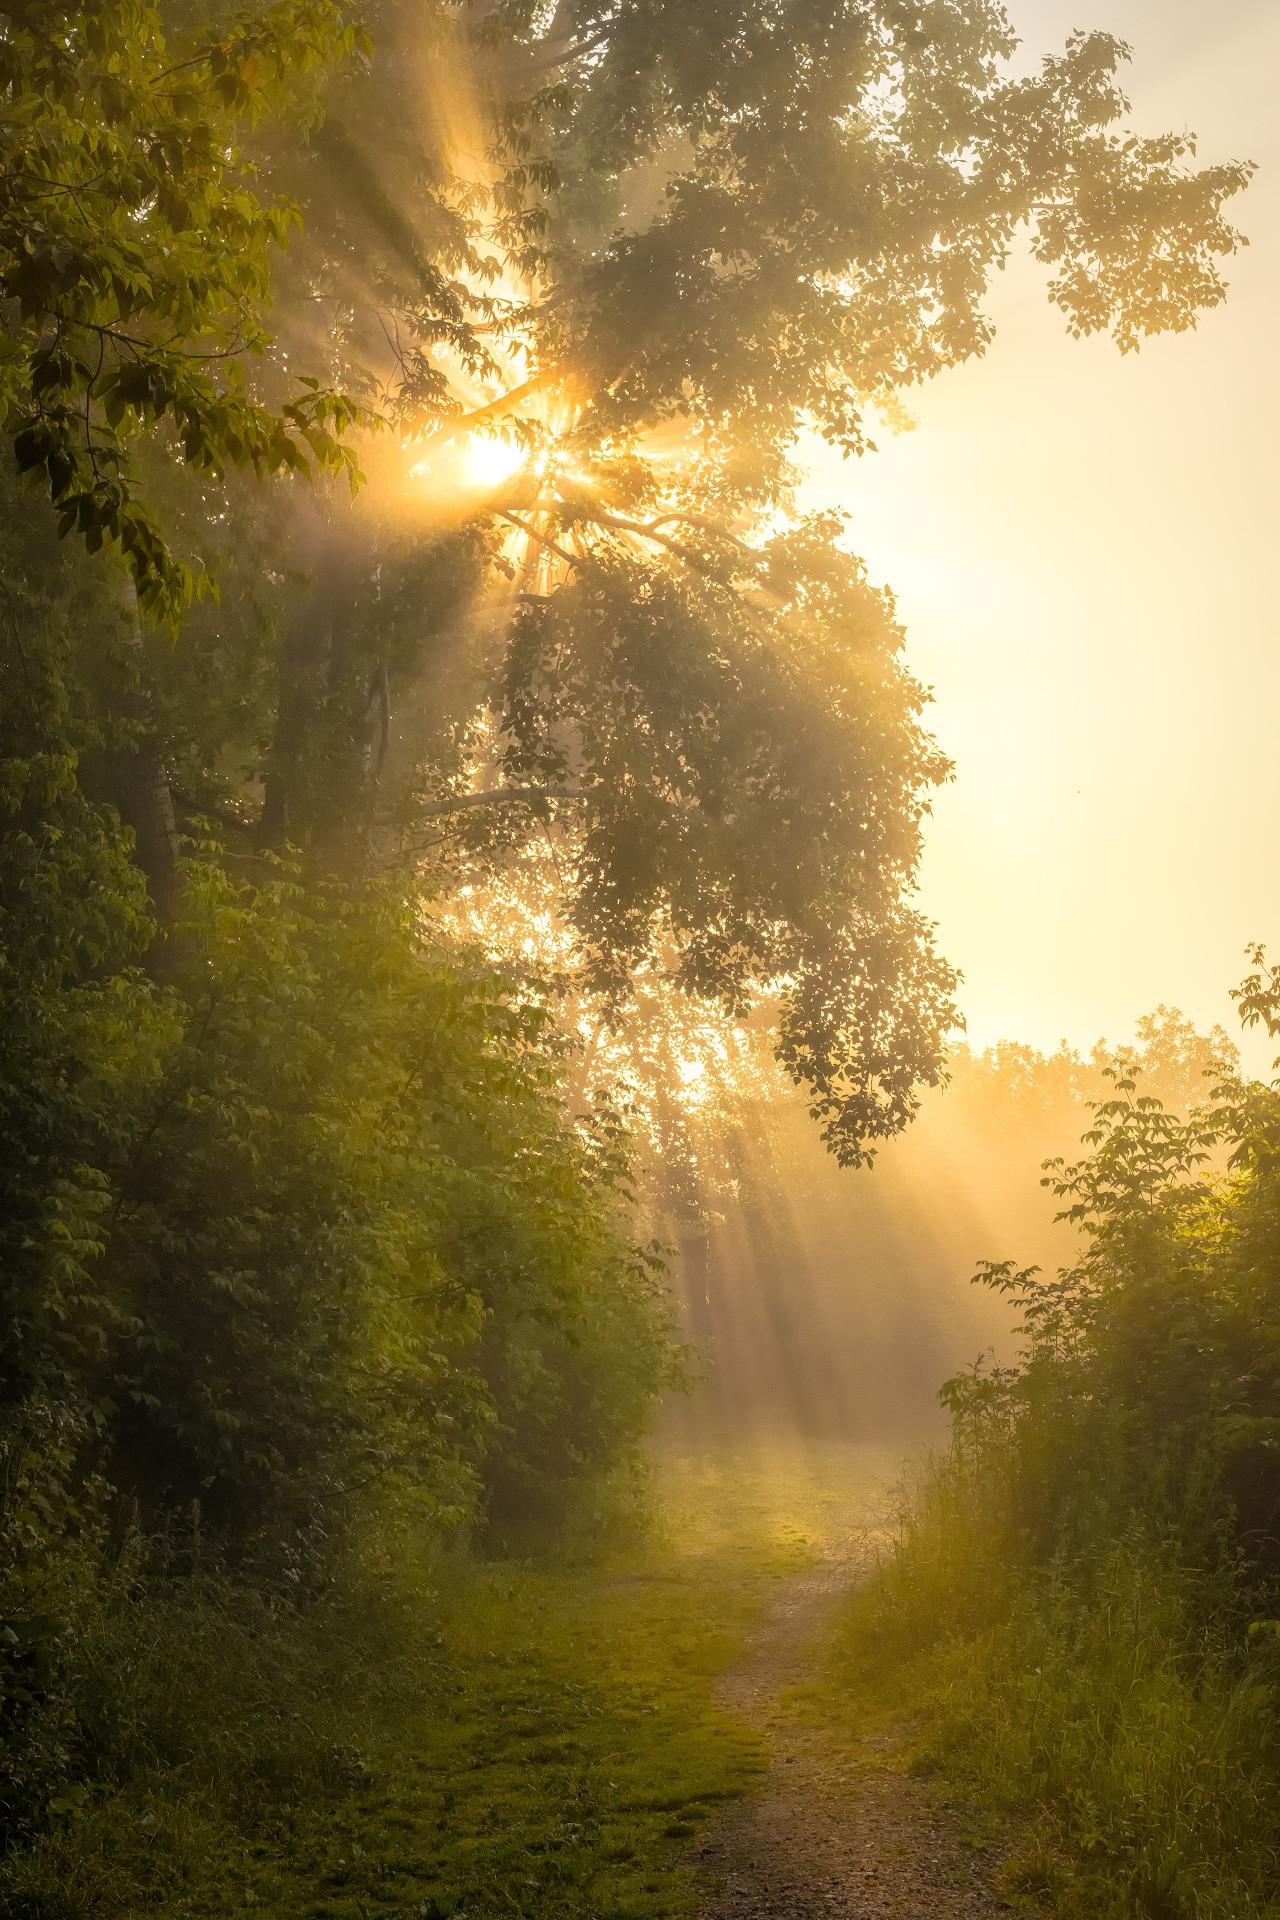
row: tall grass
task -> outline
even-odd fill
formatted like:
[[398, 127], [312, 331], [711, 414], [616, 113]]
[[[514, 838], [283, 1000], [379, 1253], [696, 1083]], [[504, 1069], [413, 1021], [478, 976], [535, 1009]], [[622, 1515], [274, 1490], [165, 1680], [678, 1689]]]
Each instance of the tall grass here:
[[[1122, 1056], [1109, 1071], [1115, 1093], [1097, 1104], [1078, 1164], [1048, 1163], [1048, 1178], [1080, 1236], [1078, 1264], [1051, 1277], [998, 1262], [978, 1276], [1017, 1304], [1026, 1338], [1020, 1364], [967, 1374], [942, 1388], [955, 1420], [953, 1445], [904, 1498], [895, 1539], [844, 1625], [830, 1679], [845, 1711], [890, 1687], [920, 1715], [919, 1755], [987, 1805], [1022, 1821], [1023, 1839], [1007, 1869], [1008, 1887], [1082, 1920], [1256, 1920], [1280, 1914], [1280, 1421], [1280, 1085], [1241, 1080], [1230, 1058], [1210, 1062], [1206, 1099], [1183, 1117], [1140, 1088], [1141, 1062]], [[1261, 954], [1236, 996], [1243, 1018], [1280, 1040], [1280, 973]], [[1175, 1018], [1164, 1035], [1189, 1068], [1204, 1046]]]
[[996, 1451], [959, 1448], [927, 1468], [902, 1499], [895, 1535], [841, 1624], [827, 1681], [828, 1694], [847, 1721], [872, 1710], [915, 1715], [914, 1761], [1010, 1823], [1006, 1889], [1076, 1920], [1261, 1920], [1280, 1914], [1280, 1758], [1276, 1713], [1280, 1664], [1274, 1632], [1248, 1630], [1249, 1599], [1227, 1564], [1212, 1571], [1185, 1566], [1174, 1544], [1141, 1535], [1042, 1563], [1012, 1524], [1008, 1464]]

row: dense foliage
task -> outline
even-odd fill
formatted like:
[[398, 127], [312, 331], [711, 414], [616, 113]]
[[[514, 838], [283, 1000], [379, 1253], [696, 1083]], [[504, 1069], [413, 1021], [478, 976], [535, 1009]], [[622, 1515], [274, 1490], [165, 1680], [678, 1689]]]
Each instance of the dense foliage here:
[[120, 673], [136, 668], [131, 630], [110, 577], [57, 551], [40, 510], [10, 503], [5, 672], [14, 691], [3, 725], [0, 1161], [4, 1358], [0, 1413], [4, 1500], [0, 1563], [7, 1808], [19, 1816], [55, 1787], [61, 1740], [34, 1739], [48, 1695], [125, 1521], [164, 1531], [177, 1516], [271, 1585], [305, 1586], [364, 1507], [398, 1488], [437, 1527], [486, 1512], [495, 1527], [563, 1512], [565, 1490], [607, 1467], [638, 1431], [672, 1364], [658, 1274], [629, 1231], [625, 1160], [607, 1112], [571, 1125], [560, 1102], [563, 1064], [536, 987], [422, 933], [397, 881], [324, 881], [283, 860], [238, 862], [196, 845], [182, 865], [178, 918], [158, 934], [116, 810], [88, 792], [128, 747], [128, 724], [93, 696], [113, 634]]
[[[1139, 1514], [1195, 1557], [1213, 1558], [1228, 1523], [1255, 1579], [1270, 1573], [1280, 1502], [1274, 1447], [1280, 1385], [1272, 1352], [1276, 1323], [1274, 1232], [1280, 1087], [1243, 1081], [1229, 1060], [1207, 1069], [1185, 1112], [1170, 1108], [1146, 1085], [1131, 1058], [1112, 1067], [1113, 1092], [1095, 1104], [1085, 1160], [1049, 1163], [1046, 1176], [1084, 1240], [1081, 1259], [1052, 1278], [1003, 1263], [989, 1265], [980, 1277], [1016, 1302], [1028, 1342], [1021, 1366], [953, 1381], [946, 1390], [964, 1445], [985, 1446], [989, 1432], [1004, 1435], [1026, 1483], [1016, 1523], [1049, 1554], [1071, 1544], [1073, 1529], [1122, 1531]], [[1237, 993], [1245, 1018], [1280, 1033], [1280, 974], [1263, 967]]]
[[[1020, 1364], [963, 1375], [944, 1390], [956, 1420], [954, 1449], [920, 1489], [895, 1548], [846, 1632], [846, 1675], [914, 1661], [932, 1711], [934, 1757], [1003, 1806], [1039, 1813], [1033, 1844], [1013, 1878], [1072, 1914], [1249, 1916], [1274, 1913], [1279, 1848], [1276, 1619], [1280, 1606], [1280, 1375], [1277, 1371], [1280, 1084], [1243, 1080], [1230, 1057], [1207, 1071], [1201, 1044], [1201, 1082], [1184, 1111], [1164, 1105], [1128, 1059], [1114, 1063], [1110, 1094], [1097, 1102], [1084, 1160], [1050, 1163], [1047, 1175], [1081, 1237], [1079, 1260], [1053, 1277], [999, 1262], [979, 1276], [1018, 1305], [1026, 1344]], [[1280, 969], [1259, 963], [1237, 995], [1244, 1020], [1280, 1035]]]
[[130, 478], [129, 445], [158, 422], [171, 423], [184, 460], [216, 477], [229, 463], [267, 473], [353, 465], [339, 437], [356, 416], [350, 403], [307, 379], [276, 413], [256, 404], [244, 385], [244, 359], [264, 352], [271, 247], [283, 245], [297, 212], [284, 201], [259, 202], [238, 136], [266, 110], [298, 95], [297, 81], [358, 48], [362, 38], [332, 4], [287, 4], [167, 40], [160, 8], [144, 0], [70, 6], [47, 0], [18, 0], [6, 8], [0, 51], [0, 94], [5, 104], [0, 195], [0, 294], [7, 304], [5, 349], [0, 364], [0, 409], [21, 469], [45, 480], [63, 531], [77, 530], [92, 550], [114, 541], [128, 563], [143, 605], [174, 624], [196, 588], [212, 584], [171, 554], [151, 504]]

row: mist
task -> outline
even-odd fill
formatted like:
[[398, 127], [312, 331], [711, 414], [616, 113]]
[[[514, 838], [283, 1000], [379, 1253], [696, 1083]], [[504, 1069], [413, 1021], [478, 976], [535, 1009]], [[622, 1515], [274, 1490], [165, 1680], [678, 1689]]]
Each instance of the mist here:
[[966, 1370], [1010, 1364], [1023, 1342], [1019, 1314], [1010, 1299], [973, 1283], [981, 1264], [1007, 1261], [1051, 1275], [1080, 1257], [1080, 1233], [1066, 1220], [1044, 1163], [1081, 1160], [1095, 1107], [1114, 1091], [1107, 1070], [1131, 1064], [1143, 1095], [1183, 1113], [1209, 1099], [1216, 1063], [1233, 1064], [1239, 1056], [1223, 1030], [1202, 1035], [1176, 1010], [1161, 1008], [1142, 1020], [1125, 1048], [1100, 1041], [1085, 1055], [1064, 1047], [1049, 1055], [1012, 1042], [979, 1053], [961, 1046], [949, 1058], [947, 1085], [927, 1094], [909, 1130], [883, 1147], [870, 1167], [842, 1171], [822, 1148], [801, 1095], [781, 1088], [726, 1124], [729, 1147], [715, 1190], [703, 1189], [700, 1229], [679, 1234], [675, 1270], [684, 1332], [702, 1357], [703, 1379], [692, 1395], [668, 1402], [661, 1431], [676, 1446], [868, 1444], [906, 1449], [943, 1440], [950, 1423], [937, 1391], [943, 1381]]
[[1273, 958], [1270, 338], [1276, 302], [1272, 9], [1124, 0], [1084, 30], [1053, 0], [369, 0], [286, 0], [202, 10], [177, 0], [0, 0], [0, 1910], [18, 1920], [192, 1920], [251, 1909], [292, 1920], [842, 1920], [1039, 1910], [1069, 1920], [1278, 1920], [1280, 1899], [1280, 964]]

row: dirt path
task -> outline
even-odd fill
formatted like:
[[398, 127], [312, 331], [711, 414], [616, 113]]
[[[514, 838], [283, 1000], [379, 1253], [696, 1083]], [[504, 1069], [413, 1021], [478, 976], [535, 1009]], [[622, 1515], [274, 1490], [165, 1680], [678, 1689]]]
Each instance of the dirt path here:
[[859, 1577], [857, 1560], [830, 1562], [784, 1583], [752, 1651], [721, 1682], [722, 1702], [762, 1730], [770, 1755], [762, 1790], [732, 1805], [711, 1827], [695, 1858], [708, 1880], [699, 1920], [840, 1920], [882, 1920], [986, 1920], [1008, 1910], [991, 1888], [992, 1857], [966, 1839], [962, 1818], [932, 1803], [927, 1788], [886, 1764], [894, 1743], [883, 1741], [850, 1749], [826, 1729], [806, 1726], [780, 1706], [779, 1695], [805, 1678], [815, 1646], [840, 1599]]

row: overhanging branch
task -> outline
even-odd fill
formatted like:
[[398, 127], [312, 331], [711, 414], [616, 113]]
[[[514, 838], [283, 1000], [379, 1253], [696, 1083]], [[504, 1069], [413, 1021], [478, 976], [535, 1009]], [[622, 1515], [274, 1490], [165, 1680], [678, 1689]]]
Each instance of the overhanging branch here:
[[486, 805], [504, 805], [555, 800], [569, 800], [587, 798], [586, 791], [580, 788], [552, 787], [542, 788], [506, 787], [452, 796], [426, 804], [417, 810], [421, 817], [437, 817], [472, 807]]
[[540, 391], [547, 384], [548, 375], [539, 374], [487, 404], [469, 412], [446, 419], [433, 429], [431, 439], [433, 443], [445, 441], [476, 430], [504, 417], [523, 400]]
[[555, 554], [568, 565], [575, 568], [584, 564], [584, 557], [572, 553], [549, 536], [541, 532], [519, 516], [506, 508], [493, 508], [498, 516], [508, 521], [527, 537]]
[[613, 512], [594, 501], [571, 498], [568, 503], [577, 510], [581, 521], [610, 528], [655, 543], [693, 567], [706, 571], [707, 557], [661, 529], [675, 522], [695, 528], [710, 539], [728, 544], [757, 562], [760, 554], [731, 530], [704, 516], [679, 510], [666, 511], [644, 522]]

